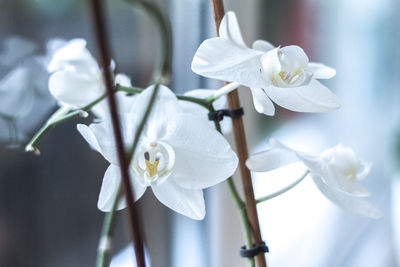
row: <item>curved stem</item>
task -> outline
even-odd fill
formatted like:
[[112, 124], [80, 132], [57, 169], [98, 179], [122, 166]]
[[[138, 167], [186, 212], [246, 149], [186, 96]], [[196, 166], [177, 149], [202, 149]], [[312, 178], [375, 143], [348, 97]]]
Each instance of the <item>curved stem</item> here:
[[[210, 104], [207, 100], [200, 98], [190, 96], [180, 95], [176, 95], [176, 97], [180, 100], [191, 102], [202, 106], [208, 109]], [[144, 89], [136, 87], [130, 87], [118, 85], [117, 84], [116, 88], [117, 91], [121, 91], [123, 92], [130, 93], [134, 94], [141, 93]]]
[[160, 31], [161, 37], [161, 59], [158, 64], [160, 66], [154, 70], [153, 75], [153, 83], [159, 83], [163, 84], [168, 83], [170, 78], [172, 61], [172, 41], [171, 26], [168, 20], [164, 16], [161, 10], [154, 2], [141, 0], [125, 0], [128, 2], [139, 5], [153, 17]]
[[276, 197], [288, 191], [294, 187], [302, 181], [310, 172], [308, 169], [300, 178], [291, 184], [276, 192], [263, 197], [256, 200], [257, 205], [258, 204]]
[[100, 102], [106, 97], [106, 93], [102, 95], [87, 105], [80, 109], [69, 112], [73, 107], [67, 106], [62, 106], [54, 113], [50, 117], [46, 122], [33, 137], [25, 147], [25, 151], [29, 152], [33, 152], [39, 156], [40, 152], [36, 146], [37, 142], [41, 139], [42, 136], [46, 134], [49, 129], [57, 125], [62, 122], [78, 117], [86, 117], [88, 112], [91, 108]]
[[[86, 117], [89, 110], [94, 106], [106, 98], [106, 94], [104, 94], [92, 102], [80, 109], [71, 111], [70, 113], [66, 112], [66, 108], [70, 111], [72, 107], [66, 107], [64, 106], [59, 108], [46, 122], [39, 130], [29, 142], [24, 149], [28, 152], [34, 152], [38, 155], [40, 153], [36, 146], [39, 140], [53, 127], [57, 125], [62, 122], [78, 117]], [[188, 101], [202, 106], [208, 109], [209, 105], [204, 99], [193, 97], [181, 95], [177, 95], [177, 98], [180, 100]], [[144, 89], [136, 87], [129, 87], [117, 85], [115, 87], [114, 93], [118, 91], [135, 94], [141, 93]]]
[[121, 196], [121, 183], [118, 188], [117, 193], [113, 202], [112, 208], [111, 212], [107, 212], [105, 215], [103, 225], [101, 236], [99, 241], [97, 258], [96, 267], [107, 267], [110, 265], [112, 248], [112, 236], [113, 236], [116, 217], [116, 211], [119, 200]]

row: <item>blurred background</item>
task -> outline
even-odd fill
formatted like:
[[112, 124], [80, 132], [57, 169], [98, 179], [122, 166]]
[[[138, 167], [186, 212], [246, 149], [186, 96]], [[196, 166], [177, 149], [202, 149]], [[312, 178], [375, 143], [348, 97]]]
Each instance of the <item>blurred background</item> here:
[[[294, 148], [317, 153], [340, 142], [353, 148], [359, 156], [375, 163], [372, 172], [363, 183], [372, 193], [371, 202], [384, 212], [381, 220], [371, 220], [347, 213], [326, 200], [309, 178], [287, 193], [258, 206], [263, 236], [271, 251], [267, 255], [269, 266], [306, 266], [385, 267], [400, 266], [400, 74], [400, 32], [398, 18], [400, 3], [395, 0], [306, 0], [256, 1], [225, 0], [225, 9], [235, 11], [246, 43], [250, 45], [256, 39], [268, 40], [275, 45], [301, 45], [312, 61], [322, 62], [337, 69], [336, 78], [324, 82], [343, 102], [340, 110], [324, 114], [300, 114], [278, 108], [275, 117], [268, 117], [255, 113], [249, 89], [240, 87], [240, 97], [245, 110], [245, 123], [250, 153], [267, 149], [269, 137], [273, 137]], [[107, 163], [100, 155], [91, 150], [75, 129], [77, 123], [89, 123], [91, 119], [81, 119], [62, 124], [51, 130], [39, 143], [41, 157], [23, 152], [24, 144], [58, 106], [47, 92], [47, 74], [44, 68], [47, 41], [54, 38], [70, 39], [80, 37], [88, 41], [89, 50], [96, 55], [89, 10], [83, 0], [0, 0], [0, 266], [26, 267], [31, 266], [94, 266], [103, 215], [96, 207], [98, 194]], [[152, 266], [195, 267], [246, 266], [237, 251], [243, 242], [238, 216], [229, 195], [226, 185], [222, 183], [205, 191], [207, 215], [204, 221], [194, 221], [172, 212], [157, 201], [149, 190], [138, 203], [142, 216], [148, 253]], [[148, 84], [156, 57], [159, 40], [153, 22], [141, 11], [117, 0], [108, 2], [109, 29], [117, 71], [129, 74], [135, 86], [144, 87]], [[172, 23], [174, 43], [173, 76], [170, 88], [180, 93], [197, 88], [218, 88], [222, 83], [197, 76], [190, 69], [191, 61], [198, 46], [205, 39], [216, 35], [210, 4], [207, 0], [159, 1]], [[253, 174], [256, 196], [263, 196], [284, 186], [302, 173], [301, 166], [265, 174]], [[114, 243], [115, 259], [112, 266], [130, 266], [129, 238], [124, 212], [120, 214]]]

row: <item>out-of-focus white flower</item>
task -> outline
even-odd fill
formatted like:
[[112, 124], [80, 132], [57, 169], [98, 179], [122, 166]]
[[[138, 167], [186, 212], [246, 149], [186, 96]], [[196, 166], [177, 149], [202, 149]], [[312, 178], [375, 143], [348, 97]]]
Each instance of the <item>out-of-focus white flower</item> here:
[[353, 150], [340, 144], [332, 148], [326, 150], [317, 156], [312, 155], [294, 150], [287, 147], [272, 138], [270, 141], [271, 148], [267, 150], [250, 156], [246, 163], [247, 167], [253, 171], [260, 172], [269, 171], [297, 161], [302, 161], [309, 169], [312, 179], [323, 194], [330, 200], [339, 206], [353, 213], [372, 218], [379, 218], [382, 216], [380, 211], [363, 198], [369, 195], [368, 190], [356, 182], [363, 179], [369, 174], [372, 164], [357, 157]]
[[52, 73], [49, 80], [49, 89], [52, 95], [63, 105], [67, 104], [75, 108], [84, 106], [95, 100], [102, 95], [105, 91], [102, 75], [102, 72], [97, 63], [86, 47], [86, 41], [83, 39], [73, 39], [62, 46], [54, 53], [52, 58], [47, 67], [48, 72]]
[[274, 115], [275, 109], [271, 100], [277, 104], [292, 111], [307, 112], [321, 112], [333, 110], [340, 107], [339, 100], [330, 90], [315, 79], [329, 79], [335, 75], [335, 70], [319, 63], [311, 63], [302, 49], [298, 46], [276, 47], [265, 41], [259, 40], [254, 42], [252, 48], [247, 47], [243, 40], [235, 14], [231, 12], [227, 12], [221, 22], [219, 30], [220, 36], [205, 40], [196, 51], [192, 64], [192, 70], [196, 73], [211, 78], [232, 82], [236, 82], [242, 85], [250, 87], [255, 107], [258, 112], [268, 115]]
[[39, 124], [55, 105], [55, 101], [48, 91], [47, 86], [48, 74], [46, 70], [47, 58], [53, 53], [53, 49], [47, 49], [46, 55], [41, 55], [35, 54], [37, 45], [23, 38], [14, 36], [5, 39], [3, 48], [0, 53], [0, 123], [4, 123], [0, 128], [0, 140], [6, 140], [11, 141], [15, 145], [27, 138], [33, 129], [37, 128]]
[[[202, 219], [205, 215], [205, 209], [202, 189], [212, 186], [230, 177], [237, 167], [238, 160], [227, 141], [207, 121], [187, 112], [183, 111], [175, 95], [166, 87], [160, 86], [158, 94], [132, 161], [129, 170], [136, 200], [140, 198], [149, 185], [157, 198], [166, 206], [184, 215], [194, 219]], [[99, 209], [110, 212], [120, 181], [120, 175], [111, 125], [107, 119], [99, 123], [88, 126], [78, 124], [78, 130], [90, 145], [94, 149], [101, 153], [111, 164], [105, 174], [98, 202]], [[131, 113], [120, 113], [123, 138], [127, 146], [131, 144], [139, 122], [153, 91], [153, 86], [133, 98]], [[126, 206], [123, 199], [118, 206], [119, 210]]]
[[0, 53], [0, 66], [8, 67], [9, 68], [14, 66], [20, 61], [22, 61], [33, 54], [37, 49], [37, 45], [29, 40], [21, 37], [16, 36], [12, 36], [7, 38], [4, 42], [3, 49]]

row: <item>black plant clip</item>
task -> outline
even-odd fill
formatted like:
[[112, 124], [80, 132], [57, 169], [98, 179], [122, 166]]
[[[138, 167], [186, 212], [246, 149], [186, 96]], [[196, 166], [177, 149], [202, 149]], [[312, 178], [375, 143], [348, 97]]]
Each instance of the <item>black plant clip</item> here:
[[263, 241], [255, 245], [254, 246], [254, 247], [250, 249], [246, 249], [246, 246], [242, 246], [239, 252], [241, 257], [248, 258], [252, 258], [262, 253], [268, 253], [269, 251], [269, 249], [265, 242]]
[[223, 120], [224, 116], [227, 116], [233, 118], [240, 117], [244, 115], [244, 112], [242, 107], [239, 107], [241, 108], [231, 110], [229, 109], [224, 109], [218, 110], [211, 112], [209, 112], [208, 116], [209, 120], [214, 121], [219, 121]]

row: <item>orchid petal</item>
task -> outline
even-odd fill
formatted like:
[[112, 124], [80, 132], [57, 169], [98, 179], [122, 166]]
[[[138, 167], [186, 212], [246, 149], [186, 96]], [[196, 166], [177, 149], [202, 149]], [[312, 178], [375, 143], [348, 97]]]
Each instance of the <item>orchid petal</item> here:
[[329, 186], [322, 180], [320, 176], [313, 174], [311, 176], [314, 182], [321, 192], [331, 201], [337, 205], [355, 214], [361, 215], [370, 218], [377, 219], [382, 217], [382, 213], [375, 207], [369, 202], [361, 198], [347, 194]]
[[299, 46], [291, 45], [292, 46], [287, 46], [280, 48], [280, 53], [279, 57], [282, 68], [283, 69], [290, 72], [294, 72], [300, 68], [306, 67], [308, 65], [309, 61], [309, 60], [303, 49]]
[[369, 196], [370, 194], [368, 190], [364, 187], [357, 183], [349, 179], [328, 165], [324, 160], [319, 157], [308, 155], [304, 153], [297, 152], [297, 155], [310, 170], [313, 173], [321, 177], [325, 184], [328, 186], [355, 196]]
[[4, 50], [0, 52], [0, 65], [11, 67], [13, 65], [18, 63], [18, 61], [22, 60], [27, 57], [33, 53], [37, 50], [37, 45], [34, 43], [24, 38], [13, 36], [14, 37], [7, 38], [4, 42]]
[[261, 72], [264, 77], [264, 79], [269, 79], [280, 72], [282, 68], [279, 58], [279, 47], [278, 47], [271, 50], [264, 54], [260, 57], [260, 61], [262, 66], [262, 72]]
[[284, 88], [271, 86], [264, 88], [265, 91], [272, 101], [281, 106], [285, 108], [293, 111], [302, 112], [322, 112], [334, 110], [340, 107], [339, 99], [327, 88], [316, 80], [312, 79], [309, 84], [304, 86], [298, 87], [288, 87]]
[[219, 29], [219, 34], [221, 38], [224, 38], [233, 41], [236, 45], [244, 47], [247, 47], [243, 40], [242, 36], [236, 16], [234, 12], [230, 11], [225, 14], [225, 15], [221, 21]]
[[99, 68], [97, 63], [90, 53], [86, 48], [86, 41], [83, 39], [73, 39], [57, 50], [55, 51], [49, 64], [47, 68], [49, 72], [54, 72], [68, 67], [73, 69], [82, 73], [90, 74], [94, 74], [98, 72]]
[[101, 77], [94, 77], [89, 75], [85, 75], [75, 71], [71, 70], [64, 70], [51, 74], [49, 81], [49, 89], [52, 95], [58, 100], [63, 103], [69, 104], [76, 107], [82, 107], [95, 100], [103, 94], [105, 90]]
[[169, 179], [163, 183], [156, 186], [152, 186], [152, 190], [155, 195], [161, 203], [173, 210], [184, 215], [193, 219], [200, 220], [204, 218], [205, 214], [205, 205], [202, 190], [192, 190], [181, 187]]
[[356, 179], [359, 180], [363, 180], [370, 172], [373, 165], [373, 163], [371, 162], [367, 162], [363, 160], [360, 160], [361, 164], [361, 170], [358, 174], [357, 172]]
[[7, 74], [4, 78], [0, 80], [0, 96], [2, 100], [2, 104], [0, 108], [0, 113], [12, 117], [16, 117], [25, 115], [31, 109], [31, 105], [35, 98], [33, 90], [29, 87], [31, 82], [31, 77], [28, 69], [24, 67], [17, 67]]
[[183, 187], [190, 189], [198, 189], [210, 187], [226, 179], [232, 175], [237, 168], [238, 160], [236, 155], [231, 148], [229, 144], [222, 135], [217, 132], [206, 120], [200, 120], [194, 116], [189, 114], [183, 114], [177, 119], [176, 126], [176, 131], [165, 141], [173, 147], [175, 154], [175, 172], [173, 178], [176, 183]]
[[317, 79], [329, 79], [335, 76], [336, 74], [336, 70], [321, 63], [319, 63], [309, 62], [305, 70], [310, 73], [312, 73], [314, 78]]
[[192, 63], [192, 70], [198, 74], [207, 77], [232, 82], [237, 82], [242, 85], [250, 87], [264, 87], [269, 84], [265, 82], [260, 74], [262, 67], [260, 59], [262, 52], [251, 49], [238, 46], [232, 41], [222, 38], [215, 37], [204, 41], [197, 50]]
[[[185, 101], [181, 100], [183, 101], [179, 101], [179, 104], [182, 108], [184, 113], [188, 113], [198, 115], [207, 120], [208, 120], [208, 116], [209, 110], [204, 107], [195, 103], [189, 101]], [[195, 89], [197, 90], [192, 90], [185, 93], [184, 95], [198, 98], [205, 99], [213, 95], [216, 90], [204, 89]], [[231, 118], [225, 117], [220, 123], [222, 132], [225, 133], [231, 132], [232, 127], [232, 123]], [[215, 110], [223, 109], [227, 107], [227, 96], [222, 96], [213, 102], [213, 107], [214, 105]], [[209, 121], [210, 124], [214, 125], [212, 121]]]
[[[162, 85], [159, 85], [158, 92], [149, 116], [147, 122], [146, 127], [144, 131], [147, 137], [151, 140], [160, 140], [165, 138], [165, 136], [168, 136], [174, 128], [174, 124], [170, 120], [178, 115], [177, 114], [181, 112], [178, 101], [174, 93], [168, 88]], [[151, 86], [146, 88], [143, 92], [135, 97], [130, 112], [137, 114], [144, 114], [151, 97], [156, 86]]]
[[[98, 208], [104, 212], [108, 212], [112, 211], [113, 204], [117, 193], [121, 183], [121, 176], [120, 169], [118, 166], [111, 164], [106, 171], [104, 176], [98, 201]], [[144, 193], [146, 189], [146, 186], [142, 186], [134, 177], [131, 177], [131, 181], [134, 195], [134, 201], [137, 201]], [[121, 197], [116, 210], [121, 210], [127, 206], [125, 198]]]
[[[114, 95], [117, 105], [119, 114], [127, 113], [134, 108], [136, 95], [129, 95], [125, 92], [115, 92]], [[91, 110], [97, 118], [102, 119], [100, 120], [106, 119], [110, 119], [110, 113], [107, 99], [104, 99], [93, 107], [92, 106]], [[117, 74], [115, 78], [115, 83], [124, 86], [132, 86], [131, 83], [130, 77], [124, 74]]]
[[259, 51], [266, 52], [275, 48], [275, 46], [268, 42], [263, 40], [257, 40], [252, 44], [252, 48]]
[[77, 128], [78, 131], [87, 142], [93, 150], [95, 150], [100, 153], [102, 152], [101, 149], [101, 148], [96, 137], [92, 131], [89, 127], [83, 124], [79, 124], [78, 123]]
[[99, 123], [92, 123], [89, 127], [85, 125], [81, 124], [77, 124], [77, 129], [83, 137], [89, 144], [91, 148], [97, 151], [108, 161], [113, 164], [118, 165], [119, 163], [117, 156], [117, 151], [115, 145], [115, 141], [112, 139], [113, 135], [111, 125], [103, 122]]
[[273, 104], [265, 92], [264, 89], [260, 88], [250, 88], [252, 93], [254, 106], [257, 111], [257, 112], [262, 113], [269, 116], [273, 116], [275, 113], [275, 109]]
[[283, 145], [275, 139], [271, 139], [270, 142], [271, 148], [265, 151], [253, 154], [248, 158], [246, 162], [246, 166], [251, 170], [257, 172], [261, 172], [270, 171], [284, 166], [295, 162], [299, 160], [294, 150], [292, 150]]
[[[119, 163], [117, 156], [117, 149], [115, 143], [114, 136], [111, 123], [108, 121], [103, 121], [99, 123], [92, 123], [89, 127], [82, 124], [78, 124], [77, 128], [80, 133], [89, 144], [91, 148], [99, 152], [106, 160], [115, 165], [118, 165]], [[138, 122], [138, 118], [133, 114], [121, 114], [120, 118], [122, 138], [124, 142], [125, 147], [129, 147], [133, 141], [134, 136]]]

